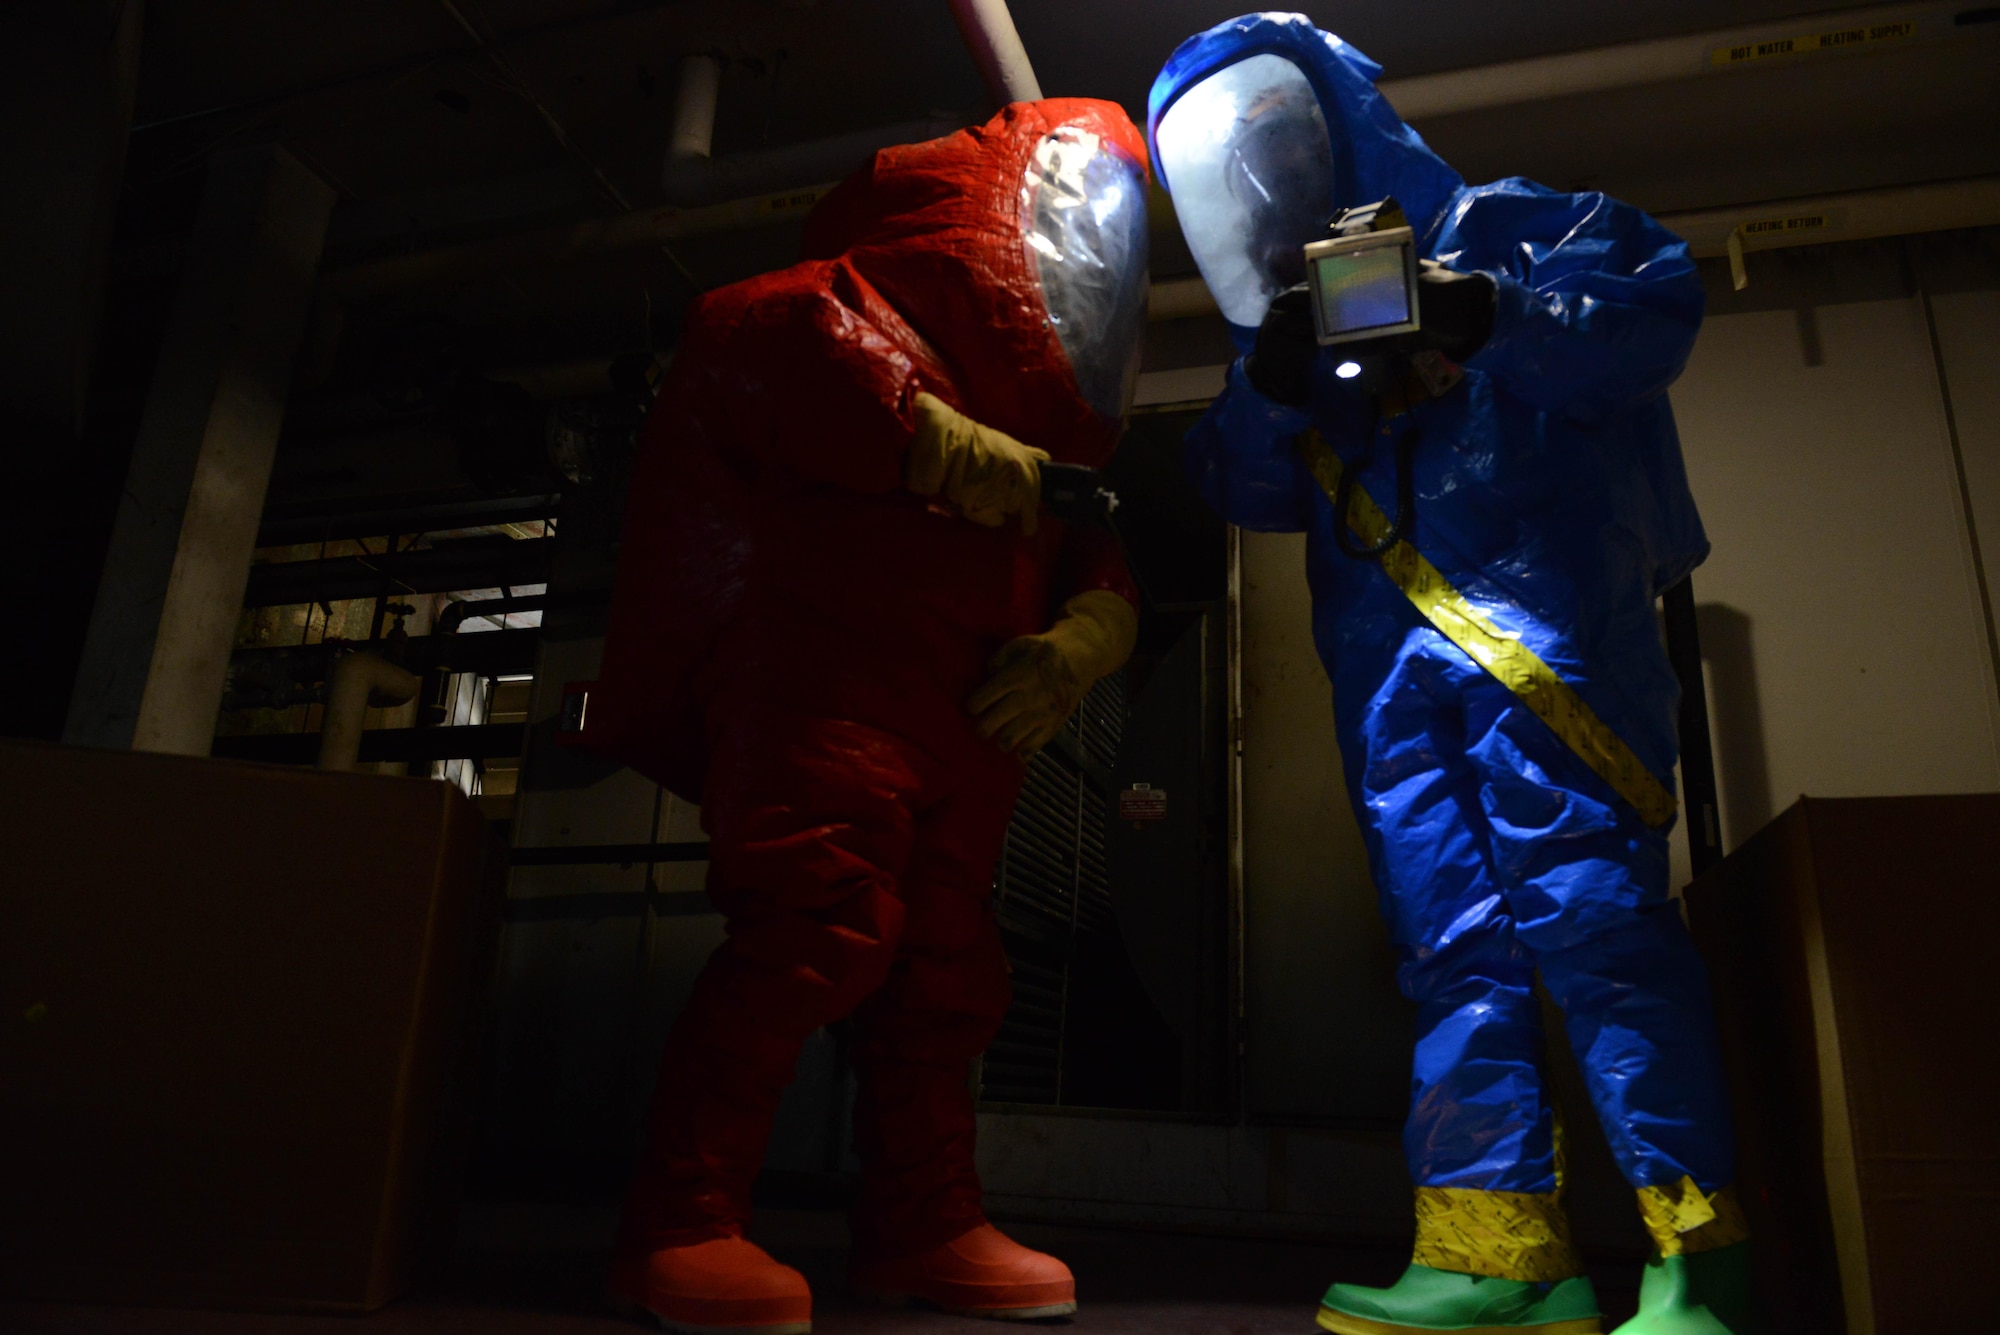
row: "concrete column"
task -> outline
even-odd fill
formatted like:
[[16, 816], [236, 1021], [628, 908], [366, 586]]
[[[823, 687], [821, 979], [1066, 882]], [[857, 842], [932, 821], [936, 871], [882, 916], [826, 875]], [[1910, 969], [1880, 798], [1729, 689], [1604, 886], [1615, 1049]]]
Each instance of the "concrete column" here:
[[146, 403], [72, 698], [65, 741], [205, 756], [209, 750], [286, 399], [334, 192], [283, 150], [266, 144], [213, 156], [173, 314]]
[[0, 181], [0, 292], [0, 416], [12, 430], [36, 429], [55, 439], [78, 433], [101, 309], [109, 243], [135, 94], [143, 7], [141, 0], [20, 0], [0, 6]]

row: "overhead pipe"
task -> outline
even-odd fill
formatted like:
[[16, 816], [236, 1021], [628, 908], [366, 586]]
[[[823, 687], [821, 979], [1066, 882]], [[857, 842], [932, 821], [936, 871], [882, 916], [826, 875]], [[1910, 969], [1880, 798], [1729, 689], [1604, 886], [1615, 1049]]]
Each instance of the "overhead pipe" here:
[[953, 16], [984, 83], [994, 100], [1002, 106], [1017, 102], [1040, 100], [1043, 95], [1005, 0], [948, 0]]
[[1880, 49], [1909, 42], [1995, 31], [1999, 26], [1971, 16], [1991, 14], [1966, 3], [1923, 3], [1882, 6], [1788, 19], [1385, 81], [1379, 87], [1403, 119], [1411, 121], [1611, 90], [1778, 67], [1815, 53], [1847, 53]]
[[553, 266], [592, 255], [661, 245], [689, 237], [733, 231], [802, 217], [831, 188], [881, 148], [939, 137], [963, 127], [968, 119], [951, 115], [901, 122], [775, 149], [715, 158], [710, 154], [720, 65], [711, 55], [685, 58], [663, 178], [668, 205], [481, 241], [358, 263], [323, 274], [315, 293], [321, 340], [337, 337], [340, 312], [348, 305], [415, 288], [450, 285], [529, 268]]
[[609, 217], [350, 265], [322, 275], [316, 297], [342, 306], [414, 288], [460, 283], [524, 269], [556, 265], [602, 253], [650, 247], [681, 238], [737, 230], [803, 216], [822, 192], [832, 187], [830, 182], [776, 194], [740, 199], [699, 208], [665, 207], [638, 210]]
[[439, 613], [433, 627], [433, 635], [453, 635], [459, 633], [463, 622], [472, 618], [489, 619], [522, 612], [546, 610], [550, 605], [550, 596], [545, 594], [535, 595], [522, 595], [498, 598], [452, 601]]
[[[373, 262], [333, 272], [322, 279], [323, 288], [348, 301], [434, 283], [460, 282], [539, 264], [557, 264], [586, 254], [648, 244], [657, 239], [727, 230], [804, 214], [813, 202], [792, 196], [763, 196], [702, 209], [644, 210], [607, 220]], [[2000, 178], [1987, 177], [1659, 215], [1662, 223], [1687, 239], [1697, 257], [1723, 256], [1732, 230], [1767, 218], [1820, 216], [1814, 227], [1748, 233], [1742, 244], [1750, 250], [2000, 224]], [[1150, 291], [1149, 318], [1156, 321], [1215, 314], [1214, 299], [1198, 276], [1157, 280]]]
[[356, 652], [339, 657], [330, 674], [316, 765], [319, 770], [351, 771], [357, 766], [367, 708], [399, 706], [415, 698], [422, 684], [419, 677], [372, 653]]
[[[1891, 187], [1656, 215], [1658, 222], [1685, 240], [1695, 258], [1731, 257], [1739, 267], [1743, 253], [2000, 225], [2000, 177], [1981, 177], [1909, 186]], [[1156, 281], [1152, 286], [1150, 315], [1154, 320], [1196, 317], [1219, 313], [1215, 301], [1200, 277]]]
[[714, 55], [695, 54], [683, 57], [679, 64], [678, 82], [668, 150], [669, 162], [703, 160], [711, 158], [714, 126], [722, 68], [721, 61]]
[[1687, 241], [1696, 257], [1718, 257], [1729, 253], [1732, 236], [1743, 251], [1753, 251], [2000, 225], [2000, 177], [1982, 177], [1918, 185], [1883, 188], [1660, 215], [1659, 221]]
[[663, 193], [670, 204], [691, 209], [750, 195], [780, 202], [793, 193], [815, 202], [837, 182], [865, 166], [880, 149], [938, 138], [953, 133], [970, 122], [963, 116], [942, 116], [895, 123], [785, 146], [719, 157], [667, 157], [662, 176]]
[[[835, 139], [709, 161], [703, 169], [694, 150], [713, 140], [709, 74], [688, 75], [689, 68], [716, 70], [712, 57], [698, 56], [711, 66], [684, 66], [673, 140], [688, 156], [668, 158], [667, 173], [691, 172], [675, 189], [683, 199], [710, 199], [780, 181], [783, 186], [718, 203], [680, 203], [582, 223], [348, 266], [323, 276], [317, 297], [330, 307], [419, 286], [446, 285], [610, 251], [656, 245], [680, 238], [734, 230], [801, 217], [837, 179], [867, 156], [859, 141], [873, 137], [877, 147], [947, 133], [957, 122], [910, 123]], [[2000, 32], [2000, 24], [1963, 25], [1964, 4], [1895, 5], [1722, 30], [1383, 82], [1381, 89], [1404, 118], [1417, 120], [1538, 100], [1743, 70], [1716, 64], [1715, 54], [1819, 28], [1875, 29], [1906, 22], [1915, 24], [1912, 41], [1949, 35]], [[1003, 0], [951, 0], [954, 14], [995, 99], [1037, 98], [1041, 93]], [[1185, 279], [1155, 285], [1153, 318], [1181, 318], [1214, 310]], [[1775, 69], [1794, 57], [1748, 61], [1744, 69]], [[708, 107], [707, 131], [701, 133], [703, 107]]]
[[775, 148], [715, 157], [712, 148], [722, 64], [714, 55], [692, 55], [682, 59], [668, 150], [662, 172], [663, 194], [668, 204], [688, 209], [749, 196], [781, 196], [788, 191], [819, 197], [829, 186], [862, 167], [881, 148], [928, 140], [949, 134], [969, 123], [965, 117], [947, 116], [916, 119]]

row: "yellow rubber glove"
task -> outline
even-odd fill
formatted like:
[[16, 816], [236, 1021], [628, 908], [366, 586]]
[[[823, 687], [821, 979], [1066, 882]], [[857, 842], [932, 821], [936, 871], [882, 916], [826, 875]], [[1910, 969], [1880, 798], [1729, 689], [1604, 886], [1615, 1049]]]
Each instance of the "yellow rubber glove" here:
[[1031, 536], [1037, 531], [1040, 482], [1039, 463], [1048, 459], [1047, 453], [970, 419], [929, 393], [917, 394], [918, 428], [907, 457], [906, 480], [909, 490], [923, 496], [942, 494], [969, 519], [984, 526], [999, 527], [1009, 515], [1020, 514], [1023, 534]]
[[1104, 589], [1079, 594], [1065, 603], [1063, 616], [1048, 632], [1018, 638], [1005, 645], [989, 663], [989, 678], [967, 702], [981, 734], [1022, 758], [1033, 755], [1056, 736], [1092, 684], [1124, 664], [1136, 642], [1137, 612], [1123, 597]]

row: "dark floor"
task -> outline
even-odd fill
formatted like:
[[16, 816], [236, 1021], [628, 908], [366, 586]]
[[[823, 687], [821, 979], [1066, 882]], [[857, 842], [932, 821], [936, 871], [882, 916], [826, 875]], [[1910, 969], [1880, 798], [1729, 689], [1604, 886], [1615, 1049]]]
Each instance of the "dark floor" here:
[[[367, 1318], [177, 1311], [0, 1302], [0, 1331], [8, 1335], [446, 1335], [614, 1335], [637, 1328], [598, 1307], [609, 1217], [600, 1212], [525, 1208], [484, 1210], [467, 1217], [455, 1271]], [[1077, 1274], [1081, 1309], [1076, 1318], [1035, 1325], [1154, 1335], [1316, 1335], [1312, 1319], [1318, 1296], [1334, 1278], [1380, 1284], [1391, 1282], [1406, 1262], [1401, 1252], [1306, 1243], [1103, 1230], [1019, 1223], [1005, 1226], [1019, 1240], [1063, 1257]], [[816, 1294], [815, 1335], [981, 1335], [1001, 1328], [938, 1313], [887, 1310], [859, 1305], [844, 1294], [845, 1226], [840, 1214], [766, 1209], [752, 1235], [781, 1259], [804, 1271]], [[1629, 1265], [1593, 1268], [1609, 1327], [1633, 1308], [1637, 1276]]]

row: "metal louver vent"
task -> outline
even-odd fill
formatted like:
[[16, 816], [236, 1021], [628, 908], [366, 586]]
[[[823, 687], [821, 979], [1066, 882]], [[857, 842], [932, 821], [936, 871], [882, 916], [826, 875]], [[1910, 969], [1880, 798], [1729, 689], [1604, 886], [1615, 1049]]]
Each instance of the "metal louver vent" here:
[[980, 1065], [980, 1098], [990, 1101], [1056, 1105], [1062, 1101], [1063, 1030], [1067, 1016], [1069, 963], [1079, 934], [1108, 928], [1113, 923], [1104, 837], [1111, 795], [1109, 773], [1120, 743], [1128, 705], [1123, 673], [1115, 673], [1095, 685], [1057, 739], [1031, 760], [995, 876], [995, 906], [1012, 965], [1013, 1003], [1000, 1032]]

